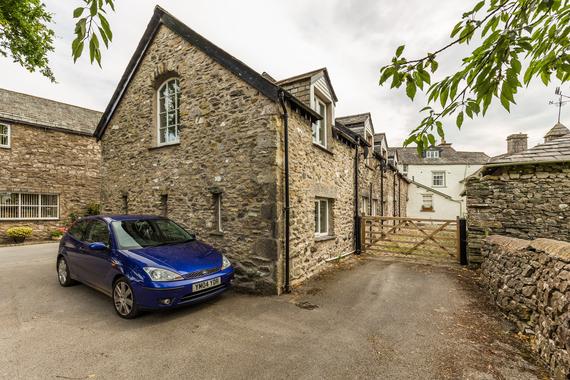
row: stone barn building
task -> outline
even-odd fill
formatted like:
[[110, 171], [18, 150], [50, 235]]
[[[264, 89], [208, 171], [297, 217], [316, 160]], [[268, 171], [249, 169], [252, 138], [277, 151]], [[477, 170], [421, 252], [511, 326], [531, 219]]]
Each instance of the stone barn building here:
[[[265, 73], [259, 74], [198, 34], [158, 6], [96, 130], [96, 136], [102, 147], [102, 205], [104, 213], [143, 213], [168, 215], [226, 254], [236, 264], [237, 286], [260, 293], [275, 294], [317, 273], [331, 260], [357, 251], [358, 216], [362, 213], [405, 213], [407, 182], [382, 154], [375, 151], [372, 122], [369, 114], [352, 122], [334, 116], [337, 97], [326, 69], [321, 69], [280, 81]], [[386, 205], [378, 203], [384, 193]]]
[[470, 263], [480, 263], [480, 250], [482, 241], [487, 235], [496, 234], [530, 240], [538, 238], [547, 238], [565, 241], [570, 241], [570, 130], [558, 122], [545, 136], [545, 142], [527, 150], [526, 135], [522, 134], [508, 136], [508, 153], [491, 159], [477, 174], [467, 178], [466, 191], [468, 213], [469, 249]]
[[69, 224], [69, 218], [72, 213], [81, 214], [89, 203], [99, 203], [100, 187], [100, 148], [92, 134], [101, 116], [99, 112], [3, 89], [0, 89], [0, 180], [0, 242], [7, 240], [5, 231], [12, 226], [28, 226], [33, 228], [33, 239], [46, 239], [50, 237], [50, 231], [57, 227]]

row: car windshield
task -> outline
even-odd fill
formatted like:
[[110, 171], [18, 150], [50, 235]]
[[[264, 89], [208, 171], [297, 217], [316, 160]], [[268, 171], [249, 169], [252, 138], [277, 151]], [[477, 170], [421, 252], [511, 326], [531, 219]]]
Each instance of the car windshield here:
[[142, 219], [140, 220], [134, 220], [116, 221], [111, 223], [116, 241], [120, 249], [132, 249], [184, 243], [196, 239], [193, 235], [189, 233], [173, 221], [166, 219]]

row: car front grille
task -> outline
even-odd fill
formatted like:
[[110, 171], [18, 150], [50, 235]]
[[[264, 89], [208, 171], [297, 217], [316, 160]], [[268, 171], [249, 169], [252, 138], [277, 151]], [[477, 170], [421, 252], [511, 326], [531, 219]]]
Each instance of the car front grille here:
[[210, 269], [200, 270], [187, 273], [182, 276], [186, 279], [194, 279], [210, 275], [211, 274], [215, 273], [221, 270], [221, 268], [212, 268]]

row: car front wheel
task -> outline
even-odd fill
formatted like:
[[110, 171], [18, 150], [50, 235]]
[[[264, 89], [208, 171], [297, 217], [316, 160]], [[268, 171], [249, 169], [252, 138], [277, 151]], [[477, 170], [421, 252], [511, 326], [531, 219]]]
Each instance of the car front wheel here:
[[66, 287], [73, 285], [75, 281], [71, 279], [69, 268], [67, 264], [67, 260], [62, 256], [61, 255], [58, 259], [57, 264], [57, 268], [58, 280], [61, 286]]
[[135, 301], [134, 294], [132, 288], [128, 282], [125, 278], [121, 278], [116, 281], [113, 287], [113, 302], [115, 310], [120, 317], [127, 319], [132, 319], [136, 317], [138, 313], [138, 309]]

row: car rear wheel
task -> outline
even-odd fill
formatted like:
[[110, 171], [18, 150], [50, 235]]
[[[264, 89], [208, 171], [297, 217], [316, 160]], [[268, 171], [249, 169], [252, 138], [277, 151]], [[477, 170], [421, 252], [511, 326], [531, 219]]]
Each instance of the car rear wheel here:
[[138, 308], [135, 301], [134, 293], [131, 286], [125, 278], [119, 278], [115, 283], [113, 287], [113, 302], [115, 310], [120, 317], [127, 319], [131, 319], [135, 318], [138, 314]]
[[67, 260], [62, 256], [61, 255], [58, 259], [57, 264], [57, 268], [58, 280], [61, 286], [66, 287], [73, 285], [75, 281], [71, 279], [69, 268], [67, 264]]

